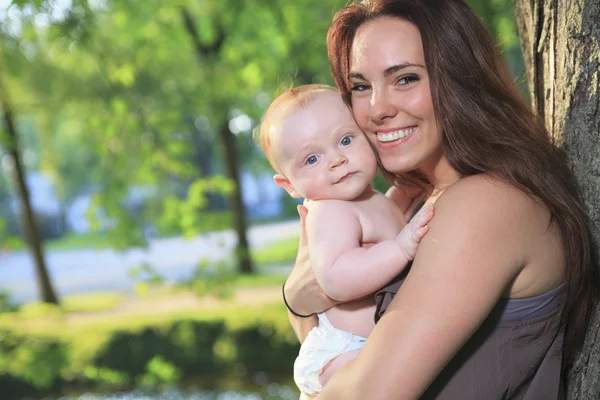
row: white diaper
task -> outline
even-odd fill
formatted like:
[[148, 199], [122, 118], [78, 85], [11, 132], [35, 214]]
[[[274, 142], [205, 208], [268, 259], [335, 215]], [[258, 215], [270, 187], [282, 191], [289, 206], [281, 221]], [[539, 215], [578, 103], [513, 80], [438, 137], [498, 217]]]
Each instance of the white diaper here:
[[319, 378], [325, 366], [333, 359], [342, 354], [362, 348], [367, 339], [333, 327], [324, 313], [318, 314], [319, 322], [318, 326], [312, 329], [301, 346], [299, 354], [294, 363], [294, 379], [296, 384], [301, 391], [309, 395], [313, 395], [319, 393], [323, 388], [319, 381]]

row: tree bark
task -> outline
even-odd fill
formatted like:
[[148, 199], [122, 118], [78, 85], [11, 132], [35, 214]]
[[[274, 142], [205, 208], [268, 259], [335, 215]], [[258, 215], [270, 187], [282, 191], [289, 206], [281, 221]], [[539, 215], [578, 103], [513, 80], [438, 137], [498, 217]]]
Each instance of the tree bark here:
[[[234, 183], [234, 190], [230, 198], [231, 206], [234, 218], [234, 225], [238, 240], [236, 251], [239, 272], [249, 274], [254, 272], [250, 254], [247, 236], [247, 226], [244, 206], [241, 193], [241, 184], [238, 170], [239, 160], [236, 143], [236, 139], [229, 130], [226, 118], [219, 130], [222, 143], [224, 147], [226, 160], [225, 165], [228, 176]], [[182, 8], [181, 12], [184, 26], [190, 37], [196, 51], [196, 57], [201, 65], [207, 57], [217, 54], [220, 50], [225, 38], [223, 30], [219, 28], [217, 33], [217, 37], [210, 45], [205, 45], [201, 41], [190, 13], [186, 8]]]
[[18, 141], [18, 137], [11, 108], [7, 98], [0, 86], [0, 104], [3, 110], [3, 116], [8, 137], [8, 153], [14, 161], [15, 169], [15, 175], [19, 198], [22, 208], [21, 214], [22, 220], [22, 225], [26, 236], [26, 240], [34, 258], [37, 276], [37, 282], [42, 302], [55, 304], [59, 303], [48, 273], [43, 252], [42, 244], [33, 211], [31, 206], [29, 192], [25, 182], [24, 169], [21, 162]]
[[[600, 152], [600, 0], [513, 0], [518, 31], [522, 47], [533, 105], [543, 118], [553, 140], [565, 153], [569, 163], [581, 185], [586, 207], [589, 214], [596, 251], [600, 250]], [[600, 392], [600, 305], [590, 326], [583, 347], [567, 375], [567, 391], [569, 399], [599, 399]]]
[[225, 148], [226, 160], [226, 166], [228, 175], [233, 181], [235, 185], [234, 190], [230, 197], [231, 205], [234, 218], [234, 224], [238, 240], [236, 254], [239, 265], [239, 272], [246, 274], [253, 273], [253, 268], [250, 256], [248, 240], [247, 239], [247, 228], [244, 203], [242, 199], [240, 181], [238, 169], [239, 163], [236, 143], [236, 139], [229, 130], [228, 125], [224, 125], [220, 130], [221, 137]]

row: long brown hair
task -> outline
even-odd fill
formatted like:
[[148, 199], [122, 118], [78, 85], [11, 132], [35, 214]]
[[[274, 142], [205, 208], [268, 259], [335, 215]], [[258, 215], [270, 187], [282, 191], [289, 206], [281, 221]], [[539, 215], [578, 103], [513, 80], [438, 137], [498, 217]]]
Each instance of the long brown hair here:
[[[351, 92], [348, 78], [351, 46], [357, 29], [364, 23], [383, 16], [398, 18], [412, 22], [420, 31], [434, 110], [442, 135], [442, 148], [451, 166], [464, 176], [484, 173], [500, 178], [543, 202], [560, 228], [566, 257], [566, 290], [562, 312], [562, 320], [566, 325], [564, 356], [568, 363], [582, 343], [597, 296], [597, 273], [593, 266], [590, 231], [579, 188], [572, 173], [552, 142], [541, 119], [537, 117], [521, 96], [492, 37], [469, 7], [462, 0], [367, 0], [360, 3], [349, 5], [335, 15], [327, 37], [328, 56], [333, 75], [346, 103], [351, 106]], [[415, 173], [391, 174], [388, 170], [385, 174], [397, 184], [425, 185]]]

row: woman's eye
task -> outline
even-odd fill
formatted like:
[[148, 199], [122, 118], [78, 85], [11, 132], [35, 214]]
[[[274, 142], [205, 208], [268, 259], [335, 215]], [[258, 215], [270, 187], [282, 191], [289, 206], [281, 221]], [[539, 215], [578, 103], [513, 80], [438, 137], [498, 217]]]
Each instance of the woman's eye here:
[[407, 75], [399, 78], [397, 82], [401, 85], [404, 86], [405, 86], [420, 80], [420, 78], [416, 75]]
[[351, 136], [347, 136], [343, 138], [340, 143], [341, 143], [342, 146], [347, 146], [351, 144], [352, 142], [352, 138]]
[[361, 92], [369, 89], [369, 86], [364, 84], [353, 84], [350, 89], [352, 91], [354, 91]]
[[305, 164], [307, 165], [311, 165], [315, 164], [318, 160], [318, 157], [314, 155], [307, 158]]

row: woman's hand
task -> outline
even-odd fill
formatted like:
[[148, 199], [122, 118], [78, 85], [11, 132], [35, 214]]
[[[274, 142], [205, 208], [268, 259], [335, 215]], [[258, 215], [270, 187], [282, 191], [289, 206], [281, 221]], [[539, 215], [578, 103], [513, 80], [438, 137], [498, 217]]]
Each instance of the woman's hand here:
[[285, 297], [289, 307], [296, 313], [302, 315], [310, 315], [314, 313], [322, 312], [338, 304], [326, 295], [319, 285], [313, 271], [310, 259], [305, 223], [308, 210], [304, 205], [298, 205], [298, 211], [301, 222], [300, 226], [301, 230], [297, 256], [294, 267], [285, 284]]

